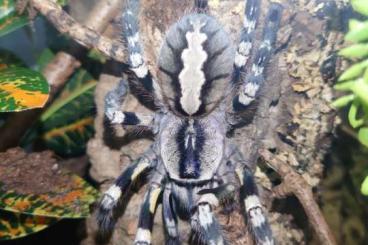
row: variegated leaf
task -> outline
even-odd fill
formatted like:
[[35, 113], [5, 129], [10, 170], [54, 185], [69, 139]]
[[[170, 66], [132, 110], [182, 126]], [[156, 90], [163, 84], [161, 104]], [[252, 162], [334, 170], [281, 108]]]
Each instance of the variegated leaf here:
[[34, 216], [23, 214], [4, 211], [0, 211], [0, 241], [5, 240], [9, 240], [18, 238], [26, 236], [30, 234], [35, 233], [44, 229], [58, 221], [58, 219], [39, 216]]
[[1, 70], [0, 75], [0, 112], [7, 112], [20, 111], [34, 108], [38, 108], [43, 107], [47, 100], [49, 91], [49, 86], [45, 78], [39, 73], [35, 71], [25, 68], [17, 67], [15, 68], [10, 68]]
[[49, 148], [61, 155], [73, 156], [83, 154], [85, 151], [86, 144], [93, 135], [94, 133], [94, 129], [93, 125], [95, 112], [94, 99], [94, 90], [97, 83], [96, 81], [92, 79], [91, 75], [84, 70], [79, 70], [68, 83], [66, 87], [59, 98], [45, 111], [41, 117], [42, 131], [42, 139]]
[[16, 11], [15, 6], [15, 0], [0, 0], [0, 37], [18, 29], [18, 28], [22, 27], [28, 23], [28, 19], [27, 16], [23, 15], [19, 15]]
[[90, 213], [90, 205], [98, 198], [98, 191], [91, 186], [85, 181], [78, 176], [72, 175], [70, 178], [70, 184], [67, 186], [59, 186], [55, 192], [35, 195], [36, 194], [21, 194], [10, 190], [6, 191], [0, 190], [0, 209], [8, 211], [39, 216], [62, 218], [80, 218], [87, 217]]

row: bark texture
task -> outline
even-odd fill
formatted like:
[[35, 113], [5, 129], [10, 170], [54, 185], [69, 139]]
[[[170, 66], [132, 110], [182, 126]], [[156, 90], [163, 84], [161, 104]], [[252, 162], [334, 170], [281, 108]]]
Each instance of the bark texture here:
[[[235, 139], [250, 165], [254, 166], [256, 179], [261, 187], [264, 203], [269, 210], [269, 217], [274, 235], [279, 244], [303, 244], [307, 241], [303, 229], [292, 214], [284, 211], [288, 201], [283, 200], [275, 204], [274, 197], [271, 193], [275, 176], [257, 166], [258, 148], [271, 149], [277, 157], [290, 166], [301, 175], [310, 187], [318, 187], [323, 171], [322, 162], [326, 152], [330, 145], [332, 135], [336, 122], [334, 110], [328, 106], [333, 98], [331, 81], [334, 77], [336, 62], [333, 54], [342, 42], [342, 35], [335, 27], [340, 13], [345, 6], [343, 1], [293, 0], [283, 0], [284, 12], [275, 55], [269, 65], [267, 78], [253, 123], [235, 131], [234, 135]], [[92, 177], [101, 184], [101, 190], [104, 191], [129, 163], [145, 150], [151, 142], [148, 138], [131, 141], [129, 137], [125, 137], [125, 132], [114, 129], [104, 123], [103, 112], [104, 105], [103, 99], [107, 91], [116, 86], [119, 79], [108, 75], [102, 75], [96, 91], [96, 100], [98, 115], [95, 122], [96, 130], [95, 138], [89, 142], [88, 151], [92, 164], [90, 172]], [[153, 74], [155, 74], [155, 63], [161, 41], [167, 28], [191, 8], [193, 1], [142, 0], [140, 17], [141, 35], [143, 40], [146, 59]], [[209, 4], [211, 14], [220, 20], [236, 43], [243, 17], [244, 0], [225, 1], [211, 0]], [[131, 200], [123, 216], [118, 223], [112, 238], [107, 244], [131, 244], [134, 238], [140, 205], [146, 188], [142, 188]], [[241, 216], [236, 209], [230, 217], [224, 215], [218, 210], [219, 219], [231, 244], [248, 244], [252, 243]], [[156, 215], [153, 244], [164, 244], [160, 208]], [[142, 107], [131, 94], [122, 107], [130, 111], [143, 111], [148, 109]], [[87, 223], [89, 235], [83, 244], [96, 244], [94, 237], [96, 230], [94, 216]], [[268, 0], [263, 0], [262, 15], [259, 27], [263, 26], [263, 18], [267, 11]], [[188, 232], [188, 226], [182, 230], [184, 240]]]

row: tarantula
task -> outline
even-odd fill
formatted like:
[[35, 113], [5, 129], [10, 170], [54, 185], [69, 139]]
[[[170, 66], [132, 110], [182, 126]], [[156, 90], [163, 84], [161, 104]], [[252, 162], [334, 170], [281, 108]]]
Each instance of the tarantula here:
[[[209, 16], [207, 0], [195, 0], [192, 13], [186, 15], [170, 27], [163, 42], [158, 60], [157, 80], [153, 78], [144, 61], [139, 35], [138, 20], [139, 0], [128, 0], [126, 9], [122, 16], [123, 36], [127, 45], [130, 69], [129, 82], [139, 84], [149, 94], [153, 96], [155, 105], [158, 109], [151, 115], [120, 111], [120, 107], [127, 92], [126, 81], [122, 81], [116, 88], [108, 93], [105, 99], [105, 114], [112, 124], [128, 126], [142, 126], [152, 130], [156, 140], [144, 154], [124, 171], [104, 194], [99, 207], [98, 220], [101, 231], [112, 230], [116, 221], [116, 213], [122, 198], [134, 183], [143, 176], [148, 176], [149, 184], [140, 212], [138, 228], [134, 244], [151, 244], [151, 235], [156, 208], [161, 202], [167, 244], [180, 244], [177, 222], [178, 218], [189, 221], [193, 232], [202, 244], [227, 244], [226, 240], [221, 232], [221, 228], [214, 215], [212, 210], [225, 199], [239, 192], [245, 218], [249, 229], [257, 244], [274, 244], [274, 239], [258, 195], [258, 191], [250, 168], [227, 133], [235, 125], [234, 121], [255, 102], [261, 86], [264, 81], [265, 68], [272, 54], [282, 10], [281, 4], [271, 3], [266, 17], [260, 46], [251, 55], [260, 6], [259, 0], [247, 0], [239, 44], [234, 48], [227, 33], [214, 17]], [[142, 100], [147, 106], [152, 107], [149, 102]]]

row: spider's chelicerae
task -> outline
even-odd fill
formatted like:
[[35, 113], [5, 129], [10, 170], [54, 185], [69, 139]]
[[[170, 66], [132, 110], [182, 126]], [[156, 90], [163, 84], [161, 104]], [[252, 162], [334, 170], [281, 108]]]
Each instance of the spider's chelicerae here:
[[216, 19], [208, 15], [207, 0], [195, 0], [192, 13], [184, 16], [180, 20], [170, 27], [163, 42], [158, 60], [157, 79], [154, 79], [145, 64], [139, 39], [138, 16], [139, 0], [128, 0], [126, 9], [122, 17], [124, 36], [129, 54], [130, 73], [129, 81], [140, 85], [145, 91], [153, 96], [157, 110], [151, 115], [144, 115], [132, 112], [122, 112], [120, 107], [127, 90], [126, 82], [122, 81], [117, 88], [109, 92], [105, 99], [105, 114], [112, 124], [116, 124], [145, 127], [152, 130], [155, 136], [155, 142], [137, 161], [126, 169], [105, 193], [100, 203], [98, 219], [101, 230], [111, 230], [114, 226], [120, 201], [134, 183], [143, 176], [148, 176], [149, 186], [141, 208], [135, 244], [151, 244], [151, 235], [156, 208], [161, 202], [167, 244], [180, 244], [177, 222], [178, 217], [189, 222], [195, 235], [200, 242], [206, 244], [224, 244], [228, 243], [221, 232], [221, 228], [213, 213], [213, 209], [235, 193], [240, 193], [240, 198], [247, 225], [257, 244], [273, 244], [274, 240], [258, 195], [258, 191], [251, 171], [240, 152], [227, 136], [227, 132], [232, 128], [242, 112], [246, 111], [255, 100], [264, 81], [265, 68], [272, 53], [280, 20], [282, 8], [278, 3], [271, 3], [266, 17], [261, 41], [259, 47], [253, 51], [253, 39], [260, 8], [260, 0], [247, 0], [239, 44], [234, 49], [228, 35]]

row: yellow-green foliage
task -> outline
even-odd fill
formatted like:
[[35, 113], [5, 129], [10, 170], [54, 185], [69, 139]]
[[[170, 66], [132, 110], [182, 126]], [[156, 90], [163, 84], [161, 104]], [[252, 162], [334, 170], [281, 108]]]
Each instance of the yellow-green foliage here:
[[[349, 23], [349, 30], [345, 37], [346, 41], [351, 43], [350, 46], [340, 50], [339, 55], [349, 59], [354, 63], [339, 77], [338, 82], [335, 86], [336, 90], [349, 92], [348, 94], [339, 98], [333, 102], [333, 106], [338, 107], [350, 106], [348, 117], [349, 122], [353, 128], [358, 129], [358, 138], [361, 143], [367, 147], [368, 147], [368, 68], [368, 20], [364, 21], [360, 21], [352, 19]], [[359, 13], [368, 17], [368, 0], [351, 0], [352, 7]], [[361, 190], [363, 194], [368, 195], [368, 175], [362, 185]]]

